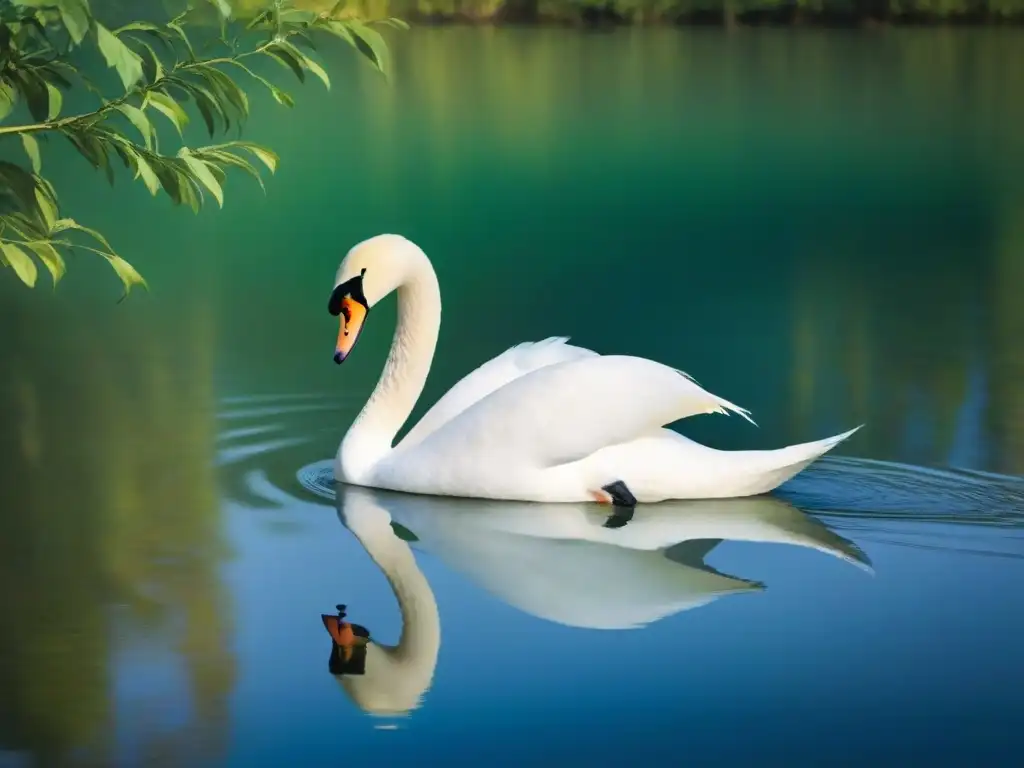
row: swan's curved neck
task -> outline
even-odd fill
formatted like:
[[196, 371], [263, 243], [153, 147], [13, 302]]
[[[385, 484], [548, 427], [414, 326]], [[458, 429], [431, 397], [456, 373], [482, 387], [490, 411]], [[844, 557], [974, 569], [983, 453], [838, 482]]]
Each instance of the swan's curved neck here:
[[395, 660], [430, 670], [431, 677], [440, 643], [440, 626], [438, 608], [432, 591], [425, 577], [416, 564], [410, 547], [392, 534], [395, 546], [389, 547], [387, 554], [371, 553], [387, 579], [395, 595], [400, 611], [402, 626], [397, 645], [387, 649]]
[[436, 600], [427, 579], [419, 568], [409, 545], [397, 537], [388, 524], [381, 526], [377, 520], [370, 524], [350, 516], [345, 523], [355, 535], [389, 582], [399, 607], [402, 628], [397, 645], [390, 647], [376, 644], [397, 662], [422, 670], [428, 680], [432, 675], [440, 645], [440, 620]]
[[381, 376], [371, 396], [346, 434], [339, 449], [338, 459], [343, 480], [359, 484], [368, 473], [391, 449], [396, 435], [411, 413], [425, 385], [437, 343], [441, 317], [441, 300], [437, 276], [424, 255], [412, 263], [397, 290], [397, 323], [389, 354]]

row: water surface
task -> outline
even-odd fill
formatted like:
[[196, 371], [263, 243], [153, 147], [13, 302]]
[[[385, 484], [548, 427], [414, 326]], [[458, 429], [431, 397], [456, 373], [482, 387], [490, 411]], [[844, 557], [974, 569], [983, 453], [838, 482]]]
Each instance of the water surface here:
[[[1018, 585], [1024, 577], [1024, 308], [1024, 148], [1021, 143], [1023, 48], [1019, 33], [912, 31], [874, 35], [782, 31], [718, 33], [633, 30], [613, 33], [421, 29], [397, 40], [397, 83], [389, 90], [346, 54], [328, 55], [337, 85], [329, 94], [305, 88], [289, 114], [259, 99], [249, 137], [271, 144], [284, 159], [265, 196], [241, 177], [229, 184], [226, 208], [194, 217], [121, 182], [110, 191], [73, 157], [52, 152], [61, 194], [76, 219], [103, 229], [149, 278], [154, 292], [113, 308], [114, 277], [78, 259], [55, 297], [3, 283], [0, 558], [0, 760], [116, 764], [334, 765], [344, 761], [617, 764], [630, 757], [658, 764], [1014, 764], [1024, 744], [1024, 629]], [[400, 231], [423, 245], [439, 272], [445, 307], [442, 337], [420, 412], [464, 373], [515, 342], [562, 334], [591, 349], [646, 355], [687, 371], [713, 391], [752, 410], [757, 422], [702, 416], [677, 428], [721, 448], [769, 448], [867, 426], [829, 458], [765, 500], [658, 505], [612, 532], [597, 507], [536, 508], [344, 491], [327, 482], [323, 467], [378, 376], [393, 328], [393, 300], [376, 310], [352, 359], [340, 370], [331, 362], [335, 325], [325, 308], [337, 262], [352, 243], [382, 231]], [[329, 638], [319, 618], [341, 602], [373, 638], [365, 673], [340, 683], [328, 673]]]

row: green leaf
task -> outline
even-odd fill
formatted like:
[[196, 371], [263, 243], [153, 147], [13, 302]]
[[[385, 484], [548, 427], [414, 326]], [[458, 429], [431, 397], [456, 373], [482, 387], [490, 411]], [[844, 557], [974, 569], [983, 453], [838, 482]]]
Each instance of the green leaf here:
[[87, 5], [83, 0], [60, 0], [59, 5], [62, 20], [74, 44], [79, 45], [89, 31], [91, 20]]
[[293, 54], [278, 43], [275, 43], [268, 46], [265, 50], [265, 54], [292, 71], [301, 83], [305, 81], [305, 72], [299, 61]]
[[268, 23], [273, 19], [274, 11], [272, 10], [266, 10], [260, 13], [259, 13], [252, 18], [245, 27], [246, 30], [250, 30], [261, 24]]
[[407, 31], [411, 28], [408, 23], [401, 19], [392, 17], [382, 19], [377, 22], [378, 23], [385, 26], [389, 26], [403, 31]]
[[140, 109], [130, 104], [123, 103], [116, 105], [115, 109], [120, 112], [135, 126], [142, 136], [147, 149], [152, 149], [152, 142], [155, 135], [155, 131], [147, 115]]
[[205, 162], [195, 157], [185, 148], [178, 154], [193, 175], [202, 185], [208, 189], [218, 202], [219, 207], [223, 207], [224, 198], [222, 188], [208, 166]]
[[315, 43], [307, 32], [302, 29], [295, 29], [290, 32], [288, 40], [290, 44], [293, 40], [296, 47], [300, 46], [312, 51], [316, 51], [317, 49]]
[[185, 44], [190, 56], [191, 60], [195, 61], [196, 57], [192, 45], [184, 30], [180, 24], [172, 21], [166, 24], [167, 28], [173, 30], [176, 34]]
[[56, 119], [59, 115], [61, 110], [63, 97], [61, 91], [50, 82], [46, 82], [46, 86], [48, 98], [48, 109], [47, 120], [52, 121]]
[[263, 180], [255, 166], [246, 160], [225, 150], [205, 148], [201, 150], [194, 150], [194, 154], [212, 162], [241, 169], [254, 178], [265, 192], [265, 186]]
[[36, 241], [34, 242], [29, 242], [28, 245], [44, 265], [50, 273], [55, 287], [66, 272], [66, 266], [64, 260], [51, 243], [44, 241]]
[[36, 265], [30, 256], [16, 244], [9, 242], [0, 242], [0, 247], [5, 259], [25, 285], [34, 288], [38, 273]]
[[39, 239], [45, 237], [46, 233], [41, 232], [34, 222], [27, 218], [24, 214], [14, 212], [0, 215], [0, 235], [3, 232], [5, 227], [12, 230], [21, 237], [27, 239]]
[[163, 38], [167, 35], [160, 26], [153, 23], [142, 21], [132, 22], [113, 30], [113, 34], [120, 36], [122, 33], [133, 31], [142, 31], [151, 33]]
[[243, 148], [250, 152], [255, 156], [269, 169], [271, 173], [275, 173], [279, 162], [279, 157], [272, 151], [267, 148], [261, 146], [250, 142], [233, 142], [231, 146], [238, 146]]
[[65, 89], [73, 87], [70, 78], [78, 74], [76, 68], [64, 61], [58, 59], [54, 59], [41, 66], [37, 67], [36, 71], [40, 73], [47, 82]]
[[46, 120], [49, 110], [49, 95], [46, 82], [36, 71], [29, 69], [17, 69], [11, 72], [11, 76], [25, 100], [26, 104], [33, 119], [39, 122]]
[[385, 41], [378, 31], [360, 22], [352, 20], [347, 22], [348, 27], [356, 39], [356, 47], [386, 78], [390, 78], [390, 67], [389, 52]]
[[289, 108], [294, 107], [294, 99], [286, 92], [271, 84], [269, 86], [271, 94], [277, 102]]
[[329, 91], [331, 87], [331, 85], [329, 77], [325, 69], [318, 63], [310, 57], [306, 56], [303, 61], [304, 65], [321, 81]]
[[222, 19], [229, 19], [232, 15], [232, 9], [230, 4], [225, 0], [210, 0], [211, 4], [216, 8]]
[[105, 27], [97, 22], [96, 24], [97, 44], [109, 67], [115, 68], [126, 90], [130, 88], [142, 78], [143, 70], [141, 57], [133, 51], [122, 41]]
[[184, 200], [182, 192], [182, 187], [183, 183], [187, 183], [187, 179], [183, 179], [170, 162], [162, 159], [158, 160], [154, 158], [153, 170], [166, 194], [171, 198], [172, 202], [176, 205], [180, 205]]
[[112, 172], [109, 163], [109, 158], [105, 148], [94, 132], [86, 130], [80, 130], [73, 127], [67, 127], [60, 130], [76, 149], [94, 168], [104, 170], [110, 176]]
[[55, 192], [49, 182], [44, 179], [40, 179], [38, 185], [35, 190], [36, 209], [38, 213], [38, 217], [43, 229], [44, 233], [47, 234], [51, 231], [58, 217], [58, 206]]
[[278, 44], [300, 63], [305, 68], [315, 75], [325, 86], [329, 91], [331, 86], [329, 78], [325, 70], [314, 60], [287, 41], [282, 41]]
[[175, 172], [180, 180], [179, 184], [182, 202], [188, 205], [194, 213], [198, 213], [201, 207], [200, 193], [192, 177], [175, 168]]
[[124, 288], [124, 293], [120, 300], [124, 300], [130, 293], [131, 289], [135, 286], [140, 286], [148, 290], [148, 285], [144, 279], [132, 265], [119, 256], [112, 252], [108, 252], [100, 254], [106, 259], [121, 281]]
[[142, 178], [151, 195], [155, 196], [161, 187], [161, 183], [146, 158], [136, 153], [136, 174], [135, 178]]
[[21, 138], [24, 149], [30, 160], [32, 167], [34, 173], [38, 175], [41, 171], [41, 158], [39, 144], [35, 137], [31, 134], [27, 133], [22, 133]]
[[235, 60], [227, 62], [240, 68], [267, 88], [275, 100], [288, 107], [294, 107], [294, 101], [291, 96], [268, 80], [257, 74], [243, 64]]
[[15, 198], [21, 211], [28, 213], [36, 210], [36, 197], [37, 183], [35, 178], [29, 173], [19, 166], [5, 161], [0, 161], [0, 190], [5, 186]]
[[183, 135], [184, 128], [189, 124], [189, 117], [182, 107], [173, 99], [165, 93], [158, 91], [149, 91], [146, 96], [143, 103], [143, 109], [149, 104], [166, 116], [175, 126], [180, 136]]
[[226, 183], [227, 177], [224, 169], [214, 162], [210, 161], [204, 161], [207, 166], [218, 182], [222, 186]]
[[119, 137], [110, 141], [110, 147], [121, 159], [125, 167], [131, 170], [136, 170], [136, 163], [134, 155], [130, 148], [134, 146], [132, 143], [123, 137]]
[[343, 39], [354, 47], [357, 46], [356, 38], [351, 32], [347, 23], [342, 21], [338, 21], [333, 19], [329, 19], [317, 25], [317, 26], [328, 31], [338, 37]]
[[78, 224], [75, 220], [68, 218], [64, 218], [57, 221], [53, 229], [54, 233], [71, 230], [76, 230], [88, 235], [105, 247], [109, 252], [114, 250], [103, 235], [97, 231], [88, 227]]
[[0, 81], [0, 120], [3, 120], [13, 109], [15, 105], [17, 97], [17, 92], [10, 84], [4, 81]]
[[237, 114], [240, 122], [244, 120], [249, 114], [249, 102], [246, 94], [229, 76], [213, 67], [206, 65], [199, 65], [194, 70], [203, 77], [213, 90], [217, 93], [221, 101], [225, 102], [233, 107]]
[[224, 122], [226, 127], [230, 127], [230, 119], [223, 109], [219, 99], [207, 89], [197, 84], [182, 81], [182, 85], [192, 94], [194, 100], [207, 128], [209, 135], [213, 136], [217, 127], [215, 118], [219, 117]]
[[165, 75], [164, 67], [160, 58], [153, 47], [144, 41], [137, 40], [138, 44], [144, 47], [151, 57], [143, 62], [144, 75], [151, 84], [162, 79]]

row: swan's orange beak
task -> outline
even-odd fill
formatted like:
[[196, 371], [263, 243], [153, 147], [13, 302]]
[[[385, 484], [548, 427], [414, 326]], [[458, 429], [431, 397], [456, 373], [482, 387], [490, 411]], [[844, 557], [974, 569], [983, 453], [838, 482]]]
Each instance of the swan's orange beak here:
[[355, 643], [356, 638], [350, 623], [344, 621], [333, 615], [322, 614], [322, 620], [334, 643], [344, 648], [351, 648]]
[[362, 269], [358, 275], [336, 285], [327, 304], [329, 313], [340, 318], [340, 325], [334, 358], [337, 364], [342, 363], [350, 353], [357, 340], [368, 312], [369, 303], [363, 293], [363, 279], [367, 269]]
[[346, 297], [341, 300], [339, 316], [340, 324], [334, 357], [334, 361], [338, 364], [342, 363], [350, 353], [356, 342], [365, 320], [367, 309], [364, 304], [350, 297]]

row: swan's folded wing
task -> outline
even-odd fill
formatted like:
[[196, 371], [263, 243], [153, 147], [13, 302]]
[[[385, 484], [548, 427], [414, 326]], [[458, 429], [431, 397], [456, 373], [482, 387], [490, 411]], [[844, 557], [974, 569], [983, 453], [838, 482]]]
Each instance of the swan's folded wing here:
[[439, 427], [482, 399], [512, 381], [540, 368], [568, 361], [598, 356], [596, 352], [567, 344], [568, 337], [552, 337], [536, 342], [527, 342], [514, 346], [480, 366], [462, 378], [436, 402], [401, 441], [400, 447], [407, 448], [420, 442]]
[[455, 461], [460, 472], [479, 473], [498, 467], [524, 467], [545, 468], [581, 459], [606, 446], [621, 443], [682, 418], [700, 414], [736, 412], [749, 419], [748, 411], [702, 389], [686, 374], [650, 360], [624, 356], [594, 356], [543, 367], [518, 378], [487, 395], [407, 450], [398, 449], [392, 457], [404, 472], [449, 474]]

